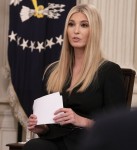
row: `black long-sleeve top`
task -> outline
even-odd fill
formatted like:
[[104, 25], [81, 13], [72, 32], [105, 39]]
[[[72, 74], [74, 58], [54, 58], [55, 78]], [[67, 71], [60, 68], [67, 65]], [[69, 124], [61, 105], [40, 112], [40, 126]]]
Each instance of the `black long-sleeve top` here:
[[[109, 61], [105, 61], [99, 68], [92, 83], [90, 85], [85, 91], [80, 93], [78, 91], [77, 93], [78, 87], [75, 88], [70, 95], [67, 91], [68, 86], [69, 87], [71, 80], [66, 84], [61, 94], [63, 97], [63, 103], [64, 107], [69, 108], [71, 108], [76, 113], [81, 116], [91, 119], [96, 119], [95, 117], [97, 113], [106, 112], [110, 109], [120, 107], [118, 106], [126, 105], [125, 94], [124, 86], [123, 81], [123, 77], [122, 72], [120, 66], [114, 63]], [[68, 125], [62, 126], [55, 124], [51, 124], [53, 125], [48, 125], [49, 127], [49, 132], [42, 136], [43, 137], [47, 139], [50, 139], [62, 136], [69, 134], [70, 137], [71, 134], [74, 136], [72, 130], [73, 132], [76, 128], [72, 126], [74, 125]], [[45, 77], [46, 79], [46, 74]]]

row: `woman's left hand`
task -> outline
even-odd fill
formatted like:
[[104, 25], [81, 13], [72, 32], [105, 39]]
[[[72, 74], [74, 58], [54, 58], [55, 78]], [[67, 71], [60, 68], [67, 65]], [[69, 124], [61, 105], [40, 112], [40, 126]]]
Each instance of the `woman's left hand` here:
[[61, 125], [72, 124], [79, 127], [90, 127], [94, 121], [87, 118], [85, 118], [81, 116], [80, 116], [74, 112], [71, 108], [61, 108], [55, 112], [54, 115], [57, 115], [53, 118], [55, 122]]

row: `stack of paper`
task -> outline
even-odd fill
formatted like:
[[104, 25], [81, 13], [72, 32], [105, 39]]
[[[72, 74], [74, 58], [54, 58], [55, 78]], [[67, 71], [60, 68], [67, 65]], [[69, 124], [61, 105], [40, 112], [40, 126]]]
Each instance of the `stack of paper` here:
[[63, 104], [62, 97], [59, 93], [60, 92], [55, 92], [57, 93], [50, 94], [39, 98], [35, 100], [34, 99], [33, 110], [33, 114], [35, 114], [36, 115], [38, 120], [37, 125], [44, 124], [50, 124], [55, 123], [53, 119], [55, 117], [54, 115], [55, 111], [59, 109], [59, 108], [63, 108]]

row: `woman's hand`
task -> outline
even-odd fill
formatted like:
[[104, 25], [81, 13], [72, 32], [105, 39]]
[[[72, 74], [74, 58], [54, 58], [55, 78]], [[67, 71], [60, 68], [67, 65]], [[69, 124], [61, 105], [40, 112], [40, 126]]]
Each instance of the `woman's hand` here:
[[94, 121], [87, 118], [85, 118], [76, 114], [71, 108], [61, 108], [55, 112], [54, 115], [57, 115], [53, 118], [55, 122], [60, 124], [61, 125], [72, 124], [79, 127], [90, 127], [94, 122]]
[[41, 134], [45, 133], [48, 129], [48, 126], [46, 125], [37, 125], [37, 117], [33, 114], [31, 115], [30, 116], [28, 120], [28, 130], [32, 132], [37, 134]]

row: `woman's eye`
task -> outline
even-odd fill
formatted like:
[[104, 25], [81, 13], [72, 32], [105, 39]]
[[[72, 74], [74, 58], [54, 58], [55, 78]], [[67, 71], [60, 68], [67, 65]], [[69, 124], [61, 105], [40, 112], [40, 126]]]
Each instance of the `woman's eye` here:
[[68, 26], [72, 27], [73, 25], [74, 27], [74, 23], [70, 22], [69, 21]]
[[89, 24], [87, 23], [83, 23], [82, 22], [81, 27], [85, 27], [83, 28], [89, 27]]

